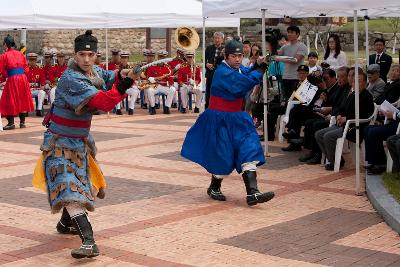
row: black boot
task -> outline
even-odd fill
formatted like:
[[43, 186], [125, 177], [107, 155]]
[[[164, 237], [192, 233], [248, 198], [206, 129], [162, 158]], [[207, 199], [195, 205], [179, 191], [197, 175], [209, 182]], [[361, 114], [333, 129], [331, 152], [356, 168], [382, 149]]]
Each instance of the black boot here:
[[44, 114], [43, 110], [36, 110], [36, 116], [39, 117], [43, 117], [44, 115]]
[[155, 109], [160, 109], [160, 104], [158, 103], [155, 104]]
[[310, 165], [317, 164], [321, 164], [322, 156], [320, 153], [316, 153], [313, 155], [314, 156], [305, 162]]
[[116, 111], [116, 115], [123, 115], [121, 109], [117, 109]]
[[186, 113], [186, 108], [181, 108], [181, 112], [180, 110], [181, 113]]
[[70, 234], [77, 235], [78, 233], [77, 229], [72, 225], [72, 221], [70, 216], [68, 212], [65, 207], [63, 209], [61, 218], [56, 227], [58, 233], [63, 234]]
[[15, 129], [14, 118], [13, 116], [7, 116], [8, 124], [2, 128], [5, 130], [10, 130]]
[[194, 113], [199, 113], [199, 108], [197, 107], [194, 108]]
[[171, 106], [171, 108], [177, 108], [177, 103], [172, 103]]
[[263, 193], [258, 190], [257, 181], [256, 177], [257, 177], [256, 171], [244, 171], [242, 176], [244, 181], [247, 193], [247, 197], [246, 199], [249, 206], [255, 205], [259, 203], [262, 203], [266, 202], [270, 200], [274, 197], [274, 192], [267, 192]]
[[25, 121], [26, 113], [21, 113], [19, 114], [20, 122], [20, 128], [26, 128]]
[[147, 103], [143, 103], [145, 104], [141, 105], [142, 110], [143, 109], [147, 109], [148, 107], [147, 108]]
[[72, 216], [72, 220], [74, 225], [78, 231], [82, 241], [82, 245], [77, 249], [73, 249], [71, 252], [72, 257], [79, 259], [87, 257], [89, 258], [94, 257], [99, 255], [99, 250], [94, 240], [92, 227], [89, 221], [86, 213], [80, 214], [73, 217]]
[[226, 197], [223, 194], [220, 189], [221, 188], [221, 184], [223, 179], [219, 179], [212, 175], [211, 179], [211, 183], [208, 189], [207, 188], [207, 193], [212, 199], [220, 201], [226, 201]]
[[128, 111], [128, 115], [133, 115], [134, 114], [134, 110], [133, 109], [129, 109]]
[[170, 114], [170, 108], [168, 107], [164, 107], [163, 110], [163, 114]]
[[156, 110], [155, 107], [149, 107], [149, 114], [151, 115], [155, 115], [156, 114]]

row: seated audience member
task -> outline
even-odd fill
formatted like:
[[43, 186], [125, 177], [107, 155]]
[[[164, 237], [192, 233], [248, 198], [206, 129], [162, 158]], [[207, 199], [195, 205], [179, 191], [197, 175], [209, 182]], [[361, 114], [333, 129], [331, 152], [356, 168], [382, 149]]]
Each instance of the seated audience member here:
[[325, 82], [328, 88], [333, 87], [337, 82], [337, 89], [332, 91], [329, 95], [327, 105], [321, 109], [321, 113], [326, 115], [325, 117], [320, 119], [310, 119], [305, 122], [304, 135], [304, 143], [303, 141], [304, 148], [312, 150], [307, 154], [306, 154], [299, 158], [300, 162], [305, 162], [308, 164], [319, 164], [321, 161], [322, 153], [315, 139], [315, 132], [319, 130], [324, 128], [329, 127], [331, 116], [336, 116], [340, 106], [344, 103], [349, 94], [350, 90], [350, 86], [348, 80], [349, 68], [345, 67], [340, 67], [337, 72], [337, 79], [335, 74], [333, 70], [329, 69], [325, 69], [323, 76]]
[[383, 94], [386, 84], [379, 76], [380, 76], [380, 66], [377, 64], [372, 64], [370, 65], [369, 65], [367, 70], [368, 80], [367, 90], [370, 92], [373, 97], [374, 101], [382, 94]]
[[396, 134], [398, 135], [394, 135], [387, 138], [387, 147], [390, 153], [393, 163], [392, 172], [397, 173], [399, 173], [400, 171], [400, 134]]
[[[307, 79], [311, 83], [318, 86], [318, 90], [315, 95], [311, 102], [307, 105], [303, 104], [295, 105], [290, 111], [289, 116], [289, 120], [286, 126], [287, 130], [281, 135], [287, 139], [290, 144], [287, 148], [282, 148], [283, 151], [297, 151], [301, 150], [301, 140], [299, 143], [300, 132], [301, 128], [304, 124], [306, 120], [323, 118], [325, 115], [321, 113], [322, 108], [326, 106], [328, 98], [328, 95], [337, 90], [336, 81], [332, 84], [329, 85], [333, 87], [331, 88], [326, 86], [325, 83], [319, 73], [308, 75]], [[308, 71], [308, 67], [304, 65], [299, 65], [299, 71]], [[329, 70], [333, 73], [333, 77], [335, 77], [335, 73], [333, 70]], [[292, 141], [293, 138], [297, 141]]]
[[378, 105], [382, 104], [386, 99], [389, 103], [393, 103], [395, 102], [399, 99], [400, 95], [400, 66], [399, 64], [395, 64], [391, 66], [389, 73], [389, 80], [390, 80], [386, 85], [383, 92], [375, 101]]
[[[315, 138], [321, 150], [326, 156], [328, 162], [325, 166], [325, 170], [334, 170], [334, 166], [336, 145], [336, 140], [341, 137], [342, 137], [344, 128], [347, 121], [355, 118], [355, 92], [352, 90], [349, 96], [346, 100], [344, 104], [340, 109], [336, 118], [336, 125], [319, 130], [315, 134]], [[359, 118], [364, 119], [368, 118], [373, 114], [374, 106], [372, 95], [366, 90], [367, 76], [362, 69], [359, 68], [359, 108]], [[347, 139], [355, 143], [356, 128], [351, 126], [347, 134]], [[363, 137], [363, 130], [369, 123], [364, 123], [360, 125], [360, 141]], [[344, 167], [344, 161], [343, 157], [339, 166]], [[351, 77], [352, 83], [352, 88], [354, 88], [354, 79]]]

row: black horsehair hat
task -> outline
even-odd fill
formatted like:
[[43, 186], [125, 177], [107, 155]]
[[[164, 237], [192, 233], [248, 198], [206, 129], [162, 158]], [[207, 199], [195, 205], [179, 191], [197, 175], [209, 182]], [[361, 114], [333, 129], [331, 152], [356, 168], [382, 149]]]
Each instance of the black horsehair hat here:
[[88, 51], [97, 52], [97, 44], [98, 42], [96, 37], [92, 36], [92, 32], [91, 30], [87, 30], [84, 34], [77, 36], [74, 41], [75, 44], [74, 51], [75, 49], [75, 53], [79, 51]]

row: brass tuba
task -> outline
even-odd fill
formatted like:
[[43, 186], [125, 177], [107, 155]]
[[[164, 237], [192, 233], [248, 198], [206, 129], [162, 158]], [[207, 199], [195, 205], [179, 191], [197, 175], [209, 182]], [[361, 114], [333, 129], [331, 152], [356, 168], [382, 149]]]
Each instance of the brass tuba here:
[[186, 50], [196, 50], [198, 47], [200, 43], [200, 39], [198, 34], [195, 30], [195, 29], [187, 27], [180, 27], [175, 30], [174, 38], [176, 43], [177, 43], [178, 47], [182, 48]]

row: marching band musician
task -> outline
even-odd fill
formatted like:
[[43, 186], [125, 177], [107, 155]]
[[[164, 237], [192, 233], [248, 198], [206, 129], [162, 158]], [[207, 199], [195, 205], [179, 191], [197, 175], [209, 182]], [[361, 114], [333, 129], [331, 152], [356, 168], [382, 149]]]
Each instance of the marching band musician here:
[[5, 52], [0, 57], [0, 70], [3, 81], [7, 78], [0, 101], [0, 113], [7, 118], [8, 124], [2, 129], [7, 130], [15, 129], [14, 118], [15, 116], [19, 115], [20, 121], [20, 128], [25, 128], [25, 112], [29, 112], [34, 110], [30, 87], [26, 75], [29, 69], [25, 56], [22, 53], [15, 49], [16, 45], [12, 36], [8, 35], [4, 38], [3, 47]]
[[111, 51], [112, 56], [111, 61], [107, 63], [108, 67], [108, 70], [114, 70], [118, 69], [118, 68], [120, 64], [120, 50], [115, 48], [111, 49]]
[[[133, 115], [134, 111], [134, 105], [138, 97], [140, 92], [136, 85], [133, 85], [132, 87], [126, 90], [126, 94], [129, 96], [128, 99], [128, 115]], [[131, 69], [132, 67], [128, 64], [130, 53], [129, 51], [121, 51], [120, 58], [121, 58], [120, 63], [119, 69]], [[121, 102], [116, 105], [116, 115], [122, 115], [121, 106]]]
[[[94, 140], [90, 133], [90, 127], [92, 119], [92, 112], [98, 110], [109, 111], [126, 96], [125, 92], [132, 84], [138, 75], [131, 70], [126, 69], [115, 71], [106, 71], [94, 65], [98, 42], [96, 37], [92, 36], [92, 32], [87, 30], [85, 34], [77, 36], [74, 41], [74, 57], [70, 61], [66, 70], [59, 81], [54, 104], [50, 114], [45, 119], [43, 123], [47, 125], [48, 129], [44, 134], [43, 144], [41, 145], [42, 155], [36, 166], [32, 183], [35, 187], [47, 192], [48, 200], [53, 214], [63, 210], [61, 218], [57, 226], [57, 231], [66, 234], [78, 232], [82, 242], [80, 247], [71, 251], [72, 257], [77, 258], [94, 257], [99, 255], [99, 250], [94, 240], [92, 226], [89, 220], [87, 211], [94, 211], [96, 195], [102, 198], [100, 194], [105, 186], [105, 181], [101, 171], [95, 160], [96, 149]], [[113, 83], [117, 75], [121, 81], [117, 84]]]
[[[172, 77], [173, 73], [168, 64], [164, 63], [160, 63], [160, 64], [148, 67], [146, 71], [146, 76], [149, 82], [158, 85], [154, 88], [147, 88], [147, 93], [150, 105], [149, 110], [150, 115], [156, 114], [155, 101], [155, 94], [165, 94], [167, 97], [165, 105], [163, 108], [163, 114], [170, 114], [170, 109], [172, 102], [174, 96], [176, 91], [175, 87], [173, 86], [174, 82]], [[167, 56], [169, 52], [165, 51], [160, 51], [159, 55], [159, 59]]]
[[50, 84], [54, 81], [52, 76], [53, 72], [52, 57], [51, 53], [49, 50], [45, 50], [43, 54], [44, 58], [44, 62], [43, 69], [42, 67], [45, 76], [46, 82], [46, 84]]
[[241, 64], [243, 57], [243, 45], [239, 40], [235, 39], [228, 42], [225, 47], [225, 59], [215, 71], [211, 88], [210, 104], [207, 110], [199, 116], [196, 122], [188, 132], [182, 146], [181, 155], [186, 158], [203, 166], [211, 175], [211, 183], [206, 193], [214, 200], [225, 201], [226, 197], [221, 191], [221, 185], [223, 177], [228, 175], [235, 169], [242, 174], [247, 194], [246, 201], [249, 206], [268, 201], [274, 197], [274, 192], [260, 192], [257, 185], [257, 166], [265, 164], [265, 157], [251, 117], [247, 112], [242, 111], [243, 101], [246, 94], [262, 81], [263, 74], [268, 67], [263, 58], [259, 58], [251, 69], [245, 67]]
[[37, 98], [36, 116], [41, 117], [45, 116], [44, 115], [43, 108], [43, 103], [46, 96], [46, 91], [45, 93], [44, 86], [46, 85], [46, 81], [45, 74], [43, 70], [40, 66], [37, 65], [37, 59], [38, 55], [35, 53], [28, 53], [27, 56], [28, 60], [29, 70], [27, 74], [28, 82], [30, 83], [31, 93], [32, 96]]
[[63, 51], [58, 51], [57, 54], [57, 64], [52, 68], [52, 72], [51, 76], [52, 80], [50, 84], [51, 89], [50, 90], [50, 103], [53, 103], [55, 98], [55, 95], [56, 85], [59, 79], [64, 72], [67, 68], [67, 64], [65, 59], [65, 55]]
[[202, 90], [197, 87], [201, 81], [200, 66], [195, 66], [194, 61], [194, 57], [195, 51], [186, 51], [185, 55], [187, 62], [182, 64], [178, 71], [177, 78], [178, 83], [180, 87], [180, 93], [182, 105], [181, 113], [185, 113], [188, 105], [189, 92], [190, 94], [194, 93], [196, 96], [196, 103], [194, 113], [199, 113], [199, 108], [201, 104], [202, 98]]
[[[180, 47], [177, 47], [176, 52], [176, 56], [172, 61], [168, 62], [168, 64], [173, 72], [174, 83], [174, 87], [176, 88], [180, 87], [179, 86], [177, 79], [177, 75], [175, 75], [183, 63], [186, 62], [185, 56], [185, 52], [186, 50]], [[175, 108], [177, 107], [177, 101], [176, 94], [174, 94], [173, 102], [172, 103], [172, 107]]]

